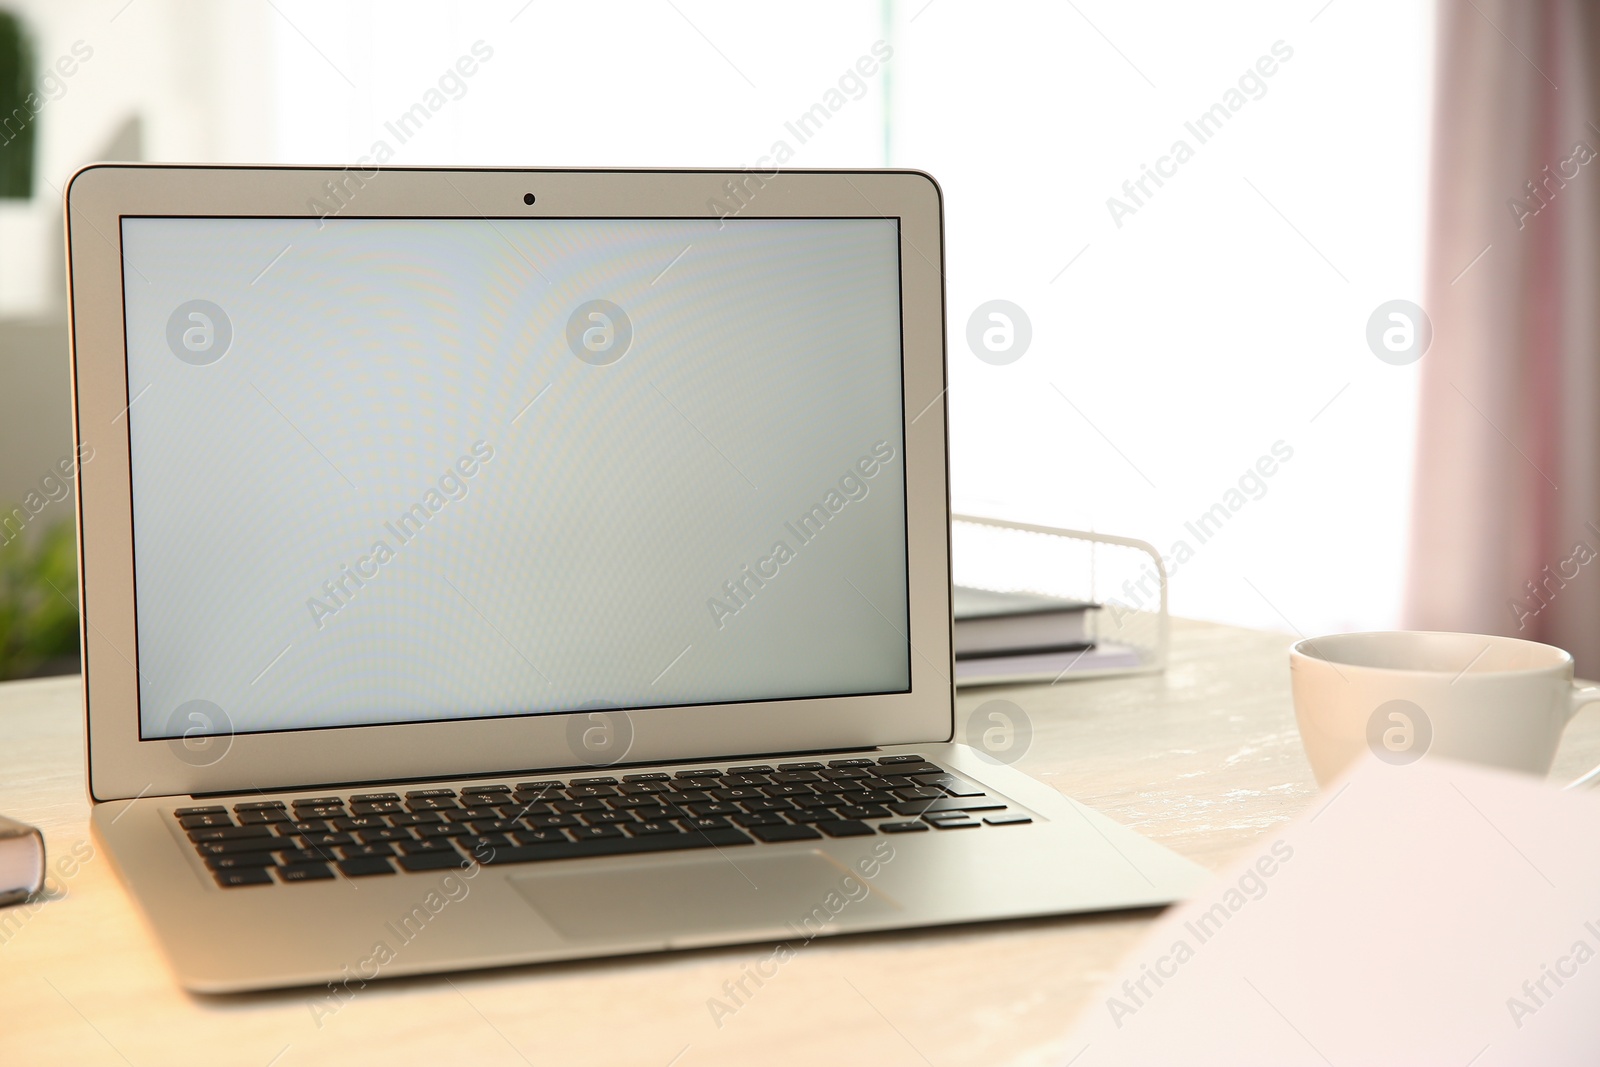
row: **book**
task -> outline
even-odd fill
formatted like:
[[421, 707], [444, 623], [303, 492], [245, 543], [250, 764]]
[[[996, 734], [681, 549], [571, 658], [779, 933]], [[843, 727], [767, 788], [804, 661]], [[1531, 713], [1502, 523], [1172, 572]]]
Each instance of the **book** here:
[[43, 887], [45, 872], [45, 848], [42, 835], [38, 829], [0, 816], [0, 906], [17, 903], [37, 892]]
[[1095, 648], [1089, 628], [1089, 612], [1097, 606], [1087, 602], [1025, 592], [999, 592], [955, 585], [952, 592], [954, 657], [960, 660], [1081, 652]]
[[1137, 669], [1145, 663], [1144, 655], [1133, 646], [1098, 641], [1075, 650], [996, 655], [955, 660], [955, 683], [960, 687], [1015, 684], [1052, 683], [1066, 676], [1094, 672], [1124, 672]]

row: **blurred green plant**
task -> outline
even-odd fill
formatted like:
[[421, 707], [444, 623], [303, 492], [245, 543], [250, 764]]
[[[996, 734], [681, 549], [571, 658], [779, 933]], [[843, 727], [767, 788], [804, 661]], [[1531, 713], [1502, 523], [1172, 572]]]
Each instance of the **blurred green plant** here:
[[0, 198], [31, 198], [35, 144], [35, 109], [29, 107], [27, 101], [34, 92], [34, 66], [30, 43], [17, 16], [0, 10]]
[[68, 666], [79, 650], [76, 535], [73, 522], [58, 522], [33, 537], [15, 536], [0, 546], [0, 680], [28, 676], [44, 668]]

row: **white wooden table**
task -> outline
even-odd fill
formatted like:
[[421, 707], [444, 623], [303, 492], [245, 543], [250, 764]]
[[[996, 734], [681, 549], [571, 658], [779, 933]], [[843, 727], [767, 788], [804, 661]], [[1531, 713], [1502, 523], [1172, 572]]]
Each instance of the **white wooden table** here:
[[[590, 1064], [691, 1067], [716, 1064], [869, 1063], [885, 1067], [1064, 1063], [1068, 1024], [1149, 923], [1152, 913], [1021, 922], [822, 940], [809, 944], [719, 1027], [707, 1004], [768, 949], [757, 946], [389, 981], [376, 984], [319, 1022], [310, 1007], [313, 989], [213, 999], [179, 990], [104, 855], [95, 854], [64, 886], [64, 894], [35, 908], [0, 910], [0, 1064], [296, 1066], [307, 1064]], [[1316, 793], [1289, 707], [1286, 636], [1176, 620], [1171, 662], [1165, 675], [966, 693], [959, 701], [962, 720], [987, 699], [1006, 698], [1028, 713], [1035, 736], [1019, 767], [1209, 867], [1216, 868], [1304, 808]], [[89, 840], [78, 679], [0, 684], [0, 811], [42, 827], [53, 856]], [[1600, 713], [1589, 712], [1570, 729], [1555, 774], [1572, 777], [1600, 758]]]

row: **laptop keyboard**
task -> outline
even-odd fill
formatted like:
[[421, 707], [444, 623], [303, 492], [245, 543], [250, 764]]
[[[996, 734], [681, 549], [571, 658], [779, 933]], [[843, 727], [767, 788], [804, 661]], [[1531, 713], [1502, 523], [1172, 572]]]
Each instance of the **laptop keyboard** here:
[[294, 883], [457, 868], [474, 861], [486, 866], [602, 856], [1026, 824], [1033, 820], [975, 784], [916, 755], [891, 755], [879, 759], [857, 758], [554, 779], [463, 787], [253, 801], [178, 808], [173, 815], [222, 887]]

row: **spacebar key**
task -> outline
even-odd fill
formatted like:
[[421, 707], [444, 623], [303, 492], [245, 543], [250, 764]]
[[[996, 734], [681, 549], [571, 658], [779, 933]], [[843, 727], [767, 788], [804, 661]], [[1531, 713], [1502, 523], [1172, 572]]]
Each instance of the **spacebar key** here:
[[703, 832], [688, 832], [632, 838], [604, 838], [578, 842], [504, 847], [487, 850], [477, 858], [485, 865], [493, 865], [548, 860], [644, 853], [689, 849], [754, 844], [753, 839], [737, 829], [730, 828]]

